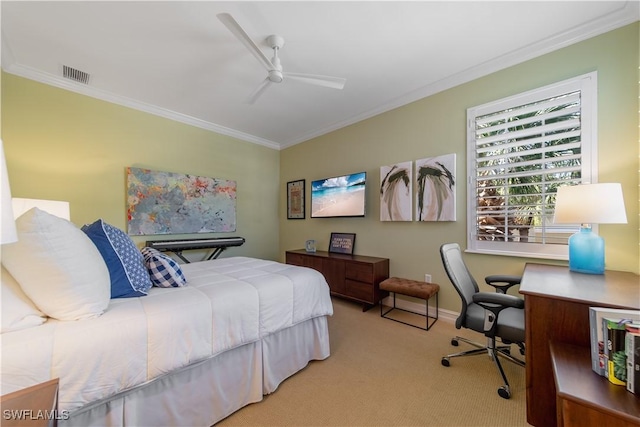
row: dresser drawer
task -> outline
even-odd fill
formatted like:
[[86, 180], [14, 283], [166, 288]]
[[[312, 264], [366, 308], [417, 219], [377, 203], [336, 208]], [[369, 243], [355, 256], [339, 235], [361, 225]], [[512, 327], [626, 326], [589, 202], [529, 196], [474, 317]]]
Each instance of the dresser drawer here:
[[365, 301], [372, 301], [374, 294], [374, 287], [372, 283], [366, 283], [348, 279], [345, 281], [346, 289], [346, 294], [352, 297]]
[[290, 253], [286, 252], [286, 263], [291, 265], [304, 266], [305, 262], [304, 261], [306, 257], [302, 255]]
[[306, 256], [298, 254], [290, 253], [286, 253], [286, 262], [287, 264], [300, 266], [312, 268], [318, 271], [323, 272], [323, 259], [311, 256]]
[[352, 263], [347, 263], [345, 270], [345, 278], [363, 282], [373, 282], [374, 279], [373, 274], [373, 269], [370, 264]]

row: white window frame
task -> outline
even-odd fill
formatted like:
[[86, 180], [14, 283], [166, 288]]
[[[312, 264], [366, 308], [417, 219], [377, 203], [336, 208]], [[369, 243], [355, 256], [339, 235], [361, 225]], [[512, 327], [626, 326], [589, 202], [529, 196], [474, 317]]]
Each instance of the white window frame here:
[[[502, 99], [467, 109], [467, 252], [522, 257], [568, 260], [568, 245], [558, 244], [533, 243], [480, 240], [476, 239], [477, 219], [477, 201], [476, 180], [477, 174], [476, 163], [476, 117], [478, 117], [572, 92], [579, 90], [581, 95], [581, 183], [597, 183], [597, 71], [583, 75]], [[597, 233], [597, 225], [593, 223], [593, 231]], [[562, 229], [567, 233], [567, 226], [563, 224]], [[568, 232], [577, 231], [579, 226], [576, 227]]]

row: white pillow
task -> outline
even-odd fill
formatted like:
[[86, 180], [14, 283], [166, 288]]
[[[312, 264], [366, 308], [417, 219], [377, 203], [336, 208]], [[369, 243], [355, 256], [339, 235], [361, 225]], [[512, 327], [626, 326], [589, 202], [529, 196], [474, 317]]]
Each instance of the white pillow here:
[[61, 320], [76, 320], [100, 316], [108, 306], [110, 297], [110, 281], [108, 269], [98, 250], [90, 239], [82, 231], [69, 221], [47, 213], [37, 208], [33, 208], [17, 218], [18, 241], [2, 247], [2, 263], [20, 285], [22, 289], [41, 311], [51, 317]]
[[23, 292], [17, 282], [3, 266], [1, 269], [1, 281], [0, 302], [1, 308], [0, 333], [9, 332], [40, 325], [46, 321], [46, 317]]

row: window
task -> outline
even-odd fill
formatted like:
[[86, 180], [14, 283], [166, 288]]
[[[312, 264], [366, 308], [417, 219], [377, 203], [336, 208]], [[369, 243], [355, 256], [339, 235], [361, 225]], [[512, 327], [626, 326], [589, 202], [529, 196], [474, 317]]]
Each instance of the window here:
[[475, 252], [541, 258], [568, 259], [568, 239], [580, 226], [554, 225], [553, 220], [556, 190], [559, 186], [597, 182], [596, 159], [597, 122], [596, 117], [597, 72], [589, 74], [497, 101], [467, 109], [468, 123], [468, 251]]

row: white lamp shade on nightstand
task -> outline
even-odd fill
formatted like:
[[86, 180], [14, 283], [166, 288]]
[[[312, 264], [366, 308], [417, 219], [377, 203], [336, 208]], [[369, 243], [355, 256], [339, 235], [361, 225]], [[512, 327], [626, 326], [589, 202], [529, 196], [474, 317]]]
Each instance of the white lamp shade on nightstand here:
[[580, 231], [569, 238], [569, 270], [577, 272], [591, 274], [604, 274], [605, 260], [604, 239], [592, 232], [590, 224], [605, 224], [626, 223], [627, 221], [621, 185], [617, 183], [603, 183], [601, 184], [587, 184], [572, 186], [566, 186], [558, 188], [554, 216], [554, 223], [577, 224], [581, 225]]
[[70, 207], [69, 202], [63, 201], [46, 200], [38, 199], [14, 198], [12, 199], [13, 213], [14, 217], [17, 218], [24, 213], [34, 207], [36, 207], [48, 213], [67, 220], [70, 220]]

